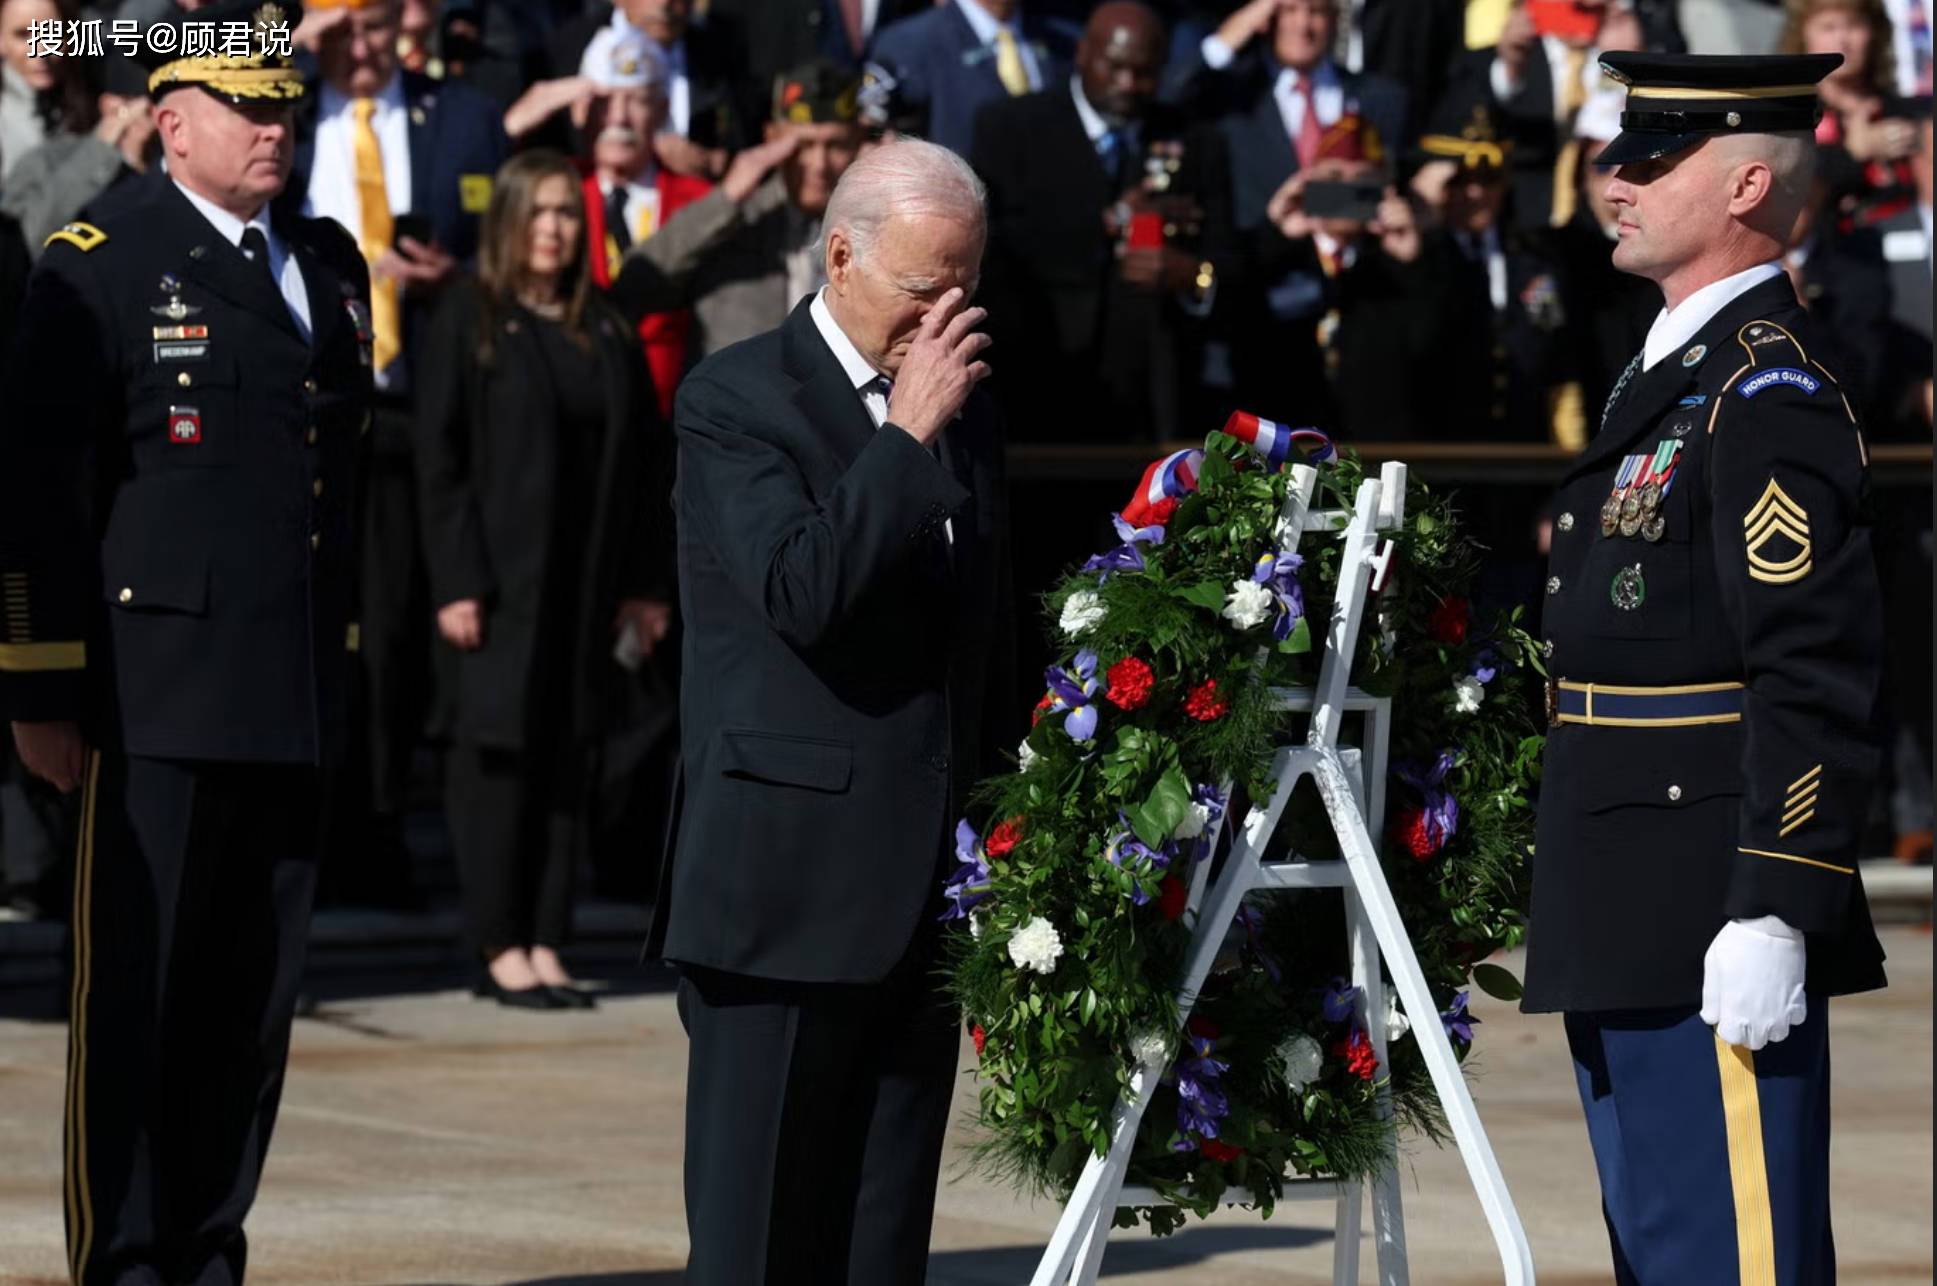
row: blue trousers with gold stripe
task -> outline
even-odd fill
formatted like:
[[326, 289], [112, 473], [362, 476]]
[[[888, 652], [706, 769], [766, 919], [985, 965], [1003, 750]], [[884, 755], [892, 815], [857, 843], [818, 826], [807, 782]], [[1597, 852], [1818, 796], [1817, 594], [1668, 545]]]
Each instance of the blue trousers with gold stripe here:
[[1827, 1003], [1811, 995], [1808, 1020], [1780, 1042], [1755, 1052], [1723, 1044], [1692, 1009], [1567, 1014], [1566, 1027], [1599, 1175], [1619, 1286], [1827, 1286], [1836, 1281], [1829, 1201], [1829, 1069]]

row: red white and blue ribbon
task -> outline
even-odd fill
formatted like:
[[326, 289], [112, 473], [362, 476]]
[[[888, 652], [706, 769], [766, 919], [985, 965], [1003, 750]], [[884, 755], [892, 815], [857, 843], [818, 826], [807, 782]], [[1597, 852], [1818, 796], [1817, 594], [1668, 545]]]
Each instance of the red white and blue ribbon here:
[[1204, 454], [1199, 449], [1186, 449], [1175, 452], [1151, 464], [1146, 470], [1135, 495], [1121, 512], [1120, 519], [1136, 528], [1166, 524], [1184, 497], [1195, 491], [1197, 472]]
[[1236, 411], [1227, 420], [1222, 431], [1227, 435], [1245, 442], [1273, 466], [1281, 466], [1289, 460], [1294, 446], [1301, 448], [1311, 463], [1322, 463], [1331, 459], [1335, 453], [1330, 438], [1313, 428], [1293, 428], [1246, 412]]

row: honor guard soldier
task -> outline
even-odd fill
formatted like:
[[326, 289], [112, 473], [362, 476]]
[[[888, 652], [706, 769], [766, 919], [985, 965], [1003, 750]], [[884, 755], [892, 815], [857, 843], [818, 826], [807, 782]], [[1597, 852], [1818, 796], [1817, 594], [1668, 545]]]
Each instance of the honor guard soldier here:
[[1666, 305], [1601, 411], [1598, 431], [1559, 488], [1544, 613], [1551, 713], [1539, 817], [1525, 1009], [1564, 1012], [1604, 1198], [1618, 1281], [1651, 1286], [1834, 1282], [1829, 1195], [1828, 997], [1882, 987], [1882, 959], [1855, 864], [1877, 753], [1870, 733], [1881, 643], [1876, 576], [1865, 522], [1866, 450], [1851, 400], [1817, 358], [1818, 342], [1778, 260], [1810, 190], [1817, 85], [1839, 56], [1720, 57], [1606, 54], [1603, 69], [1629, 86], [1622, 131], [1599, 156], [1619, 222], [1614, 265], [1658, 284]]
[[[132, 184], [50, 237], [32, 279], [10, 360], [11, 407], [0, 425], [0, 574], [5, 600], [0, 705], [27, 768], [63, 788], [84, 790], [73, 917], [74, 960], [65, 1144], [65, 1209], [70, 1272], [75, 1283], [237, 1283], [247, 1258], [244, 1230], [279, 1101], [312, 894], [318, 779], [344, 743], [344, 689], [352, 625], [354, 460], [370, 394], [371, 329], [366, 269], [352, 240], [331, 221], [271, 218], [268, 208], [290, 173], [292, 108], [304, 89], [285, 40], [302, 16], [294, 2], [219, 0], [150, 33], [141, 53], [169, 171]], [[191, 22], [251, 35], [208, 52], [182, 25]]]

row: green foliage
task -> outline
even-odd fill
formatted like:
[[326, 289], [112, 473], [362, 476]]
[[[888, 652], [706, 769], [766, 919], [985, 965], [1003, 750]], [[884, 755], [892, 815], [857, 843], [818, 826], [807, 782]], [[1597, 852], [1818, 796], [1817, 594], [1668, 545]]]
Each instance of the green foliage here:
[[[1012, 850], [990, 858], [989, 896], [973, 909], [973, 932], [950, 934], [947, 985], [986, 1039], [980, 1063], [978, 1169], [1054, 1197], [1066, 1195], [1090, 1153], [1106, 1152], [1112, 1108], [1129, 1086], [1137, 1052], [1161, 1040], [1175, 1056], [1183, 1023], [1174, 999], [1190, 935], [1189, 918], [1167, 918], [1193, 869], [1194, 791], [1233, 782], [1232, 819], [1267, 789], [1272, 748], [1303, 738], [1308, 717], [1276, 711], [1270, 691], [1315, 680], [1314, 632], [1323, 633], [1337, 588], [1342, 541], [1310, 532], [1299, 543], [1305, 616], [1281, 642], [1266, 622], [1243, 630], [1222, 614], [1233, 591], [1273, 549], [1290, 473], [1264, 470], [1243, 444], [1217, 433], [1207, 440], [1196, 491], [1179, 505], [1140, 573], [1069, 574], [1044, 602], [1054, 630], [1072, 594], [1095, 594], [1102, 617], [1066, 643], [1065, 668], [1080, 648], [1096, 653], [1098, 729], [1086, 743], [1070, 738], [1065, 711], [1040, 706], [1017, 770], [983, 782], [973, 801], [985, 835], [1006, 819], [1021, 835]], [[1453, 751], [1444, 786], [1458, 803], [1459, 825], [1438, 849], [1416, 859], [1402, 834], [1423, 800], [1396, 773], [1387, 781], [1384, 867], [1439, 1007], [1471, 985], [1504, 999], [1518, 987], [1506, 970], [1479, 962], [1523, 935], [1532, 791], [1540, 757], [1538, 652], [1516, 616], [1468, 624], [1463, 605], [1482, 558], [1449, 501], [1413, 483], [1387, 582], [1369, 601], [1353, 680], [1393, 702], [1392, 765], [1425, 764]], [[1437, 1142], [1446, 1128], [1414, 1038], [1401, 1035], [1370, 1080], [1353, 1073], [1344, 1054], [1352, 1025], [1324, 1019], [1323, 991], [1348, 969], [1338, 893], [1258, 898], [1255, 916], [1230, 932], [1192, 1011], [1194, 1030], [1226, 1067], [1218, 1083], [1230, 1105], [1211, 1150], [1179, 1131], [1177, 1088], [1167, 1075], [1142, 1123], [1129, 1178], [1178, 1204], [1116, 1216], [1163, 1234], [1229, 1200], [1269, 1213], [1288, 1177], [1369, 1175], [1401, 1128]], [[1273, 844], [1316, 861], [1337, 855], [1330, 824], [1313, 793], [1295, 795]], [[1064, 950], [1048, 975], [1017, 968], [1008, 941], [1038, 915], [1055, 927]], [[1349, 510], [1365, 471], [1349, 453], [1321, 472], [1315, 507]], [[1129, 657], [1148, 664], [1153, 680], [1141, 704], [1113, 688], [1109, 671]], [[1316, 1044], [1321, 1066], [1310, 1083], [1288, 1084], [1286, 1067], [1300, 1036]], [[1479, 711], [1462, 714], [1455, 683], [1490, 667]], [[1124, 856], [1130, 836], [1166, 856], [1163, 865]], [[1390, 1088], [1390, 1117], [1379, 1111], [1379, 1087]]]

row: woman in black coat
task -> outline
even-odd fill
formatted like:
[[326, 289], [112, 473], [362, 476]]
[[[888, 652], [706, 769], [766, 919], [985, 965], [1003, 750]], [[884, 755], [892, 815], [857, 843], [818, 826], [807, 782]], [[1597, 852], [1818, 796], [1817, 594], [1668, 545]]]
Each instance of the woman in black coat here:
[[592, 750], [614, 712], [625, 709], [626, 671], [665, 637], [671, 620], [670, 451], [635, 335], [589, 286], [579, 181], [563, 155], [536, 150], [513, 158], [499, 173], [484, 225], [478, 279], [453, 285], [434, 320], [419, 369], [415, 448], [428, 571], [454, 694], [446, 798], [469, 935], [488, 968], [478, 993], [532, 1009], [588, 1006], [557, 955], [569, 925], [572, 878], [591, 802]]

